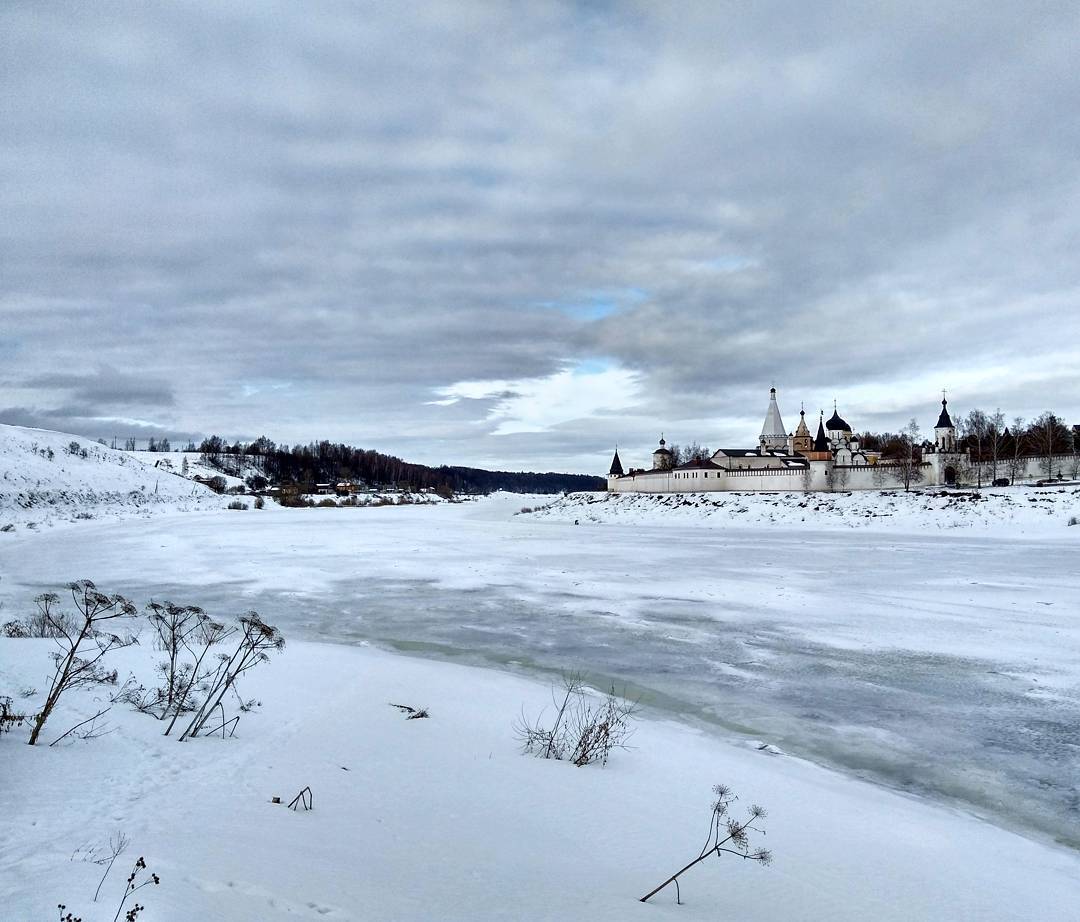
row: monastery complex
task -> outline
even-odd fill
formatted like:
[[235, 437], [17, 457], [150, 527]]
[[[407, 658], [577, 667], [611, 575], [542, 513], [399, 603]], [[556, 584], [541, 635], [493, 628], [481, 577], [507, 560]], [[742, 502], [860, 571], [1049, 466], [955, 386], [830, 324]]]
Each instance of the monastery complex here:
[[608, 475], [608, 490], [614, 492], [671, 493], [725, 491], [825, 491], [902, 489], [907, 485], [939, 485], [955, 483], [958, 470], [968, 463], [967, 452], [958, 450], [955, 428], [943, 398], [932, 445], [923, 449], [921, 461], [903, 465], [894, 460], [882, 459], [879, 452], [864, 449], [848, 423], [835, 410], [827, 422], [821, 413], [815, 435], [811, 435], [802, 410], [798, 426], [792, 434], [785, 431], [776, 397], [776, 388], [772, 388], [762, 430], [756, 448], [718, 449], [706, 460], [694, 460], [677, 466], [662, 436], [652, 456], [652, 468], [624, 471], [617, 448]]

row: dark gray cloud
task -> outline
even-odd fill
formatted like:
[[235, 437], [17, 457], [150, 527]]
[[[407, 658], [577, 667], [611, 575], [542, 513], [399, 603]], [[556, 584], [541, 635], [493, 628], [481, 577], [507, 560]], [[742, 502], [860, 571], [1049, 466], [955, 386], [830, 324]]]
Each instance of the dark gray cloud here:
[[6, 387], [40, 391], [58, 391], [67, 392], [71, 398], [88, 406], [118, 407], [147, 406], [162, 408], [172, 406], [175, 402], [173, 391], [166, 383], [136, 374], [123, 374], [111, 368], [102, 368], [92, 374], [77, 374], [61, 372], [49, 372], [31, 376], [20, 382], [7, 382]]
[[948, 385], [958, 406], [977, 404], [1031, 416], [1049, 405], [1078, 420], [1080, 184], [1080, 76], [1073, 60], [1080, 40], [1080, 10], [1072, 3], [873, 3], [863, 4], [379, 5], [81, 5], [5, 4], [0, 13], [0, 407], [0, 417], [86, 432], [121, 419], [165, 433], [346, 439], [427, 461], [597, 470], [613, 440], [646, 453], [660, 428], [682, 441], [741, 442], [757, 433], [769, 384], [778, 385], [787, 422], [838, 397], [852, 422], [890, 428], [917, 412], [930, 424], [936, 391]]

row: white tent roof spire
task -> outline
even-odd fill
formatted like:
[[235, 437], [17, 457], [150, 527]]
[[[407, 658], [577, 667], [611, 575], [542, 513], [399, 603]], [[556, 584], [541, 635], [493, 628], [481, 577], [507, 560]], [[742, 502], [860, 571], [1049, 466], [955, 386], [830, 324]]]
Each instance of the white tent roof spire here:
[[776, 399], [776, 390], [773, 386], [770, 390], [770, 400], [761, 434], [762, 440], [779, 440], [782, 445], [786, 440], [786, 432], [780, 414]]

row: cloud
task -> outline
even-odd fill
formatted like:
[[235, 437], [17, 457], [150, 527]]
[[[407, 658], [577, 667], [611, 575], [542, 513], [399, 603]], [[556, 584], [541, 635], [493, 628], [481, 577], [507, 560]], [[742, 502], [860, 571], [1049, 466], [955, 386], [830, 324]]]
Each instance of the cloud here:
[[[882, 2], [870, 4], [662, 4], [402, 7], [327, 3], [313, 10], [279, 2], [242, 9], [204, 2], [181, 5], [0, 6], [0, 54], [5, 63], [0, 142], [0, 405], [89, 434], [96, 420], [140, 420], [165, 432], [346, 440], [426, 461], [605, 470], [612, 440], [647, 451], [661, 428], [680, 441], [753, 442], [774, 380], [788, 415], [839, 396], [857, 418], [895, 428], [917, 411], [929, 422], [939, 388], [953, 388], [958, 402], [1031, 415], [1048, 406], [1080, 419], [1068, 342], [1080, 340], [1080, 181], [1077, 67], [1080, 11], [1069, 6]], [[608, 372], [574, 375], [600, 361]]]
[[47, 391], [66, 391], [72, 400], [87, 404], [103, 404], [111, 406], [143, 406], [166, 407], [175, 404], [175, 398], [172, 388], [165, 382], [130, 374], [124, 374], [106, 366], [91, 374], [77, 374], [57, 372], [50, 372], [32, 376], [13, 386], [25, 389]]
[[542, 433], [570, 422], [627, 410], [639, 399], [639, 381], [635, 373], [597, 363], [592, 363], [561, 371], [547, 377], [509, 381], [465, 381], [435, 390], [440, 399], [431, 402], [438, 406], [449, 406], [462, 401], [485, 401], [489, 404], [483, 421], [492, 425], [490, 435], [495, 437], [523, 433]]

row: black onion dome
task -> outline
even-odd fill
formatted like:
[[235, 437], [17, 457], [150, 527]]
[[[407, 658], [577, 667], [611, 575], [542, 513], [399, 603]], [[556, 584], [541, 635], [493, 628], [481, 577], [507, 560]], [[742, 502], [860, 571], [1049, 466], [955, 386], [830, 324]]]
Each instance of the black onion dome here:
[[827, 421], [826, 426], [829, 431], [843, 431], [852, 432], [851, 428], [845, 420], [839, 416], [834, 407], [834, 412], [831, 418]]

